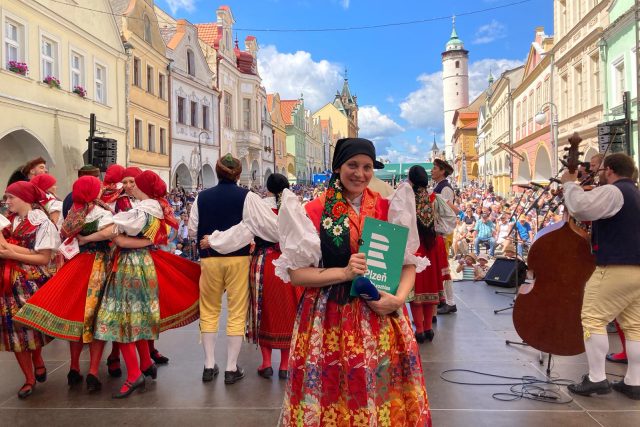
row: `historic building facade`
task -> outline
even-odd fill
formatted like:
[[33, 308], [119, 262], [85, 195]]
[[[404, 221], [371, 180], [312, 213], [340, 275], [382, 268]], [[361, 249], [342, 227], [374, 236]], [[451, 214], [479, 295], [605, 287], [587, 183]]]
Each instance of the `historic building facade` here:
[[171, 142], [169, 136], [170, 123], [168, 82], [169, 76], [169, 61], [166, 55], [166, 47], [161, 36], [153, 0], [111, 0], [111, 4], [122, 39], [129, 55], [129, 60], [126, 67], [127, 79], [125, 87], [125, 94], [127, 101], [128, 136], [125, 164], [152, 170], [160, 175], [166, 183], [170, 185], [170, 164]]
[[305, 116], [304, 101], [302, 97], [297, 100], [281, 100], [280, 104], [282, 115], [285, 123], [286, 135], [286, 145], [288, 157], [287, 164], [287, 173], [290, 181], [298, 183], [306, 183], [309, 179], [306, 158]]
[[161, 33], [167, 46], [167, 56], [171, 62], [169, 78], [170, 98], [171, 136], [171, 186], [180, 186], [190, 191], [197, 188], [208, 188], [216, 185], [215, 165], [219, 155], [219, 94], [215, 87], [215, 74], [210, 68], [201, 48], [196, 27], [184, 19], [175, 20], [156, 7], [161, 25]]
[[[456, 31], [454, 20], [451, 36], [445, 47], [445, 51], [441, 55], [442, 59], [443, 69], [442, 77], [443, 81], [444, 125], [445, 158], [448, 160], [454, 160], [453, 136], [455, 131], [455, 127], [453, 117], [456, 111], [469, 105], [468, 51], [464, 49], [464, 44], [459, 38]], [[460, 170], [455, 172], [459, 174]]]
[[[97, 120], [98, 135], [118, 140], [118, 163], [125, 163], [126, 100], [122, 88], [124, 84], [126, 56], [115, 20], [109, 16], [110, 10], [107, 2], [94, 2], [93, 8], [105, 13], [100, 25], [95, 25], [95, 12], [77, 8], [73, 5], [47, 0], [29, 1], [7, 0], [0, 4], [1, 33], [0, 56], [0, 180], [4, 186], [11, 173], [29, 160], [41, 156], [46, 159], [50, 173], [57, 177], [59, 195], [64, 196], [70, 189], [77, 170], [85, 164], [90, 113], [95, 113]], [[78, 85], [85, 94], [73, 92]], [[28, 68], [28, 72], [21, 66], [14, 63], [24, 64]]]
[[[551, 58], [548, 54], [553, 45], [553, 38], [544, 34], [544, 28], [540, 27], [535, 29], [534, 40], [530, 47], [521, 82], [513, 92], [513, 107], [511, 122], [513, 126], [513, 149], [521, 155], [524, 159], [513, 158], [513, 184], [527, 184], [532, 180], [541, 183], [547, 183], [554, 173], [553, 162], [555, 149], [551, 122], [555, 113], [549, 103], [550, 99], [551, 79]], [[542, 125], [535, 122], [536, 115], [541, 112], [546, 113], [546, 121]], [[514, 186], [513, 190], [518, 192], [519, 188]]]
[[273, 141], [275, 165], [275, 171], [289, 178], [287, 171], [287, 158], [286, 139], [287, 137], [285, 121], [282, 114], [280, 98], [281, 96], [277, 93], [267, 95], [267, 108], [269, 112], [271, 120], [271, 124], [273, 131]]
[[261, 185], [265, 185], [267, 177], [276, 171], [275, 168], [275, 131], [267, 105], [268, 97], [264, 89], [261, 92], [260, 104], [262, 109], [262, 137], [263, 147], [261, 163], [262, 176], [260, 177]]
[[332, 125], [332, 129], [337, 138], [357, 137], [359, 132], [358, 115], [358, 109], [357, 96], [351, 94], [351, 91], [345, 69], [345, 76], [342, 91], [336, 93], [333, 102], [326, 104], [313, 114], [313, 119], [326, 120], [331, 120]]
[[478, 115], [479, 109], [484, 101], [484, 92], [467, 107], [461, 108], [455, 111], [452, 120], [455, 129], [452, 137], [454, 154], [453, 163], [454, 168], [457, 172], [455, 176], [455, 181], [459, 186], [466, 185], [472, 182], [478, 182], [479, 172], [479, 161], [476, 145], [478, 130]]

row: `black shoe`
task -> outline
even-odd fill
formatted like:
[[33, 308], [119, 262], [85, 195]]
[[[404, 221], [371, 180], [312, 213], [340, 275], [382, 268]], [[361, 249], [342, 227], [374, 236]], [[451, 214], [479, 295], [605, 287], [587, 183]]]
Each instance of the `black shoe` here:
[[225, 371], [225, 381], [224, 379], [225, 384], [233, 384], [245, 377], [244, 371], [241, 367], [237, 365], [235, 371]]
[[150, 377], [155, 380], [157, 377], [157, 367], [155, 364], [151, 364], [146, 370], [142, 371], [145, 377]]
[[612, 384], [612, 388], [617, 391], [624, 394], [628, 397], [634, 400], [640, 400], [640, 386], [635, 386], [627, 385], [623, 380], [614, 382]]
[[279, 370], [278, 374], [279, 378], [280, 379], [284, 380], [288, 379], [288, 370]]
[[71, 369], [67, 375], [68, 384], [69, 386], [73, 386], [82, 383], [83, 379], [83, 377], [78, 371]]
[[115, 399], [125, 398], [132, 394], [136, 389], [140, 389], [141, 391], [145, 391], [145, 377], [142, 373], [133, 383], [126, 381], [124, 385], [126, 388], [124, 392], [120, 391], [111, 396]]
[[89, 373], [86, 378], [87, 389], [89, 393], [100, 391], [102, 387], [102, 384], [97, 377], [90, 373]]
[[204, 368], [202, 376], [202, 381], [205, 382], [209, 382], [213, 380], [213, 378], [219, 374], [219, 369], [217, 363], [216, 365], [215, 363], [214, 368]]
[[425, 335], [424, 332], [420, 332], [422, 333], [415, 333], [415, 338], [418, 344], [420, 344], [424, 343], [425, 339]]
[[[47, 370], [45, 366], [41, 366], [43, 367], [36, 367], [34, 370], [35, 378], [37, 382], [43, 383], [46, 381], [47, 377]], [[38, 370], [43, 370], [45, 371], [39, 374], [38, 375]]]
[[588, 374], [584, 374], [582, 378], [582, 382], [578, 384], [572, 384], [567, 386], [569, 391], [573, 393], [585, 396], [589, 396], [594, 393], [601, 395], [602, 394], [606, 394], [611, 392], [611, 387], [607, 379], [597, 382], [592, 382], [590, 379]]
[[431, 329], [424, 332], [423, 333], [424, 338], [430, 342], [432, 342], [435, 335], [433, 330]]
[[109, 376], [117, 378], [121, 377], [122, 373], [122, 371], [120, 367], [120, 360], [117, 356], [116, 358], [112, 358], [108, 357], [107, 359], [107, 363], [108, 371]]
[[435, 324], [437, 323], [437, 317], [435, 314], [432, 318], [432, 323]]
[[438, 305], [437, 306], [438, 309], [444, 306], [445, 304], [446, 306], [446, 302], [444, 301], [439, 301]]
[[169, 358], [166, 357], [159, 353], [159, 351], [154, 349], [151, 353], [150, 355], [154, 362], [157, 364], [161, 365], [166, 364], [169, 362]]
[[449, 305], [445, 303], [442, 307], [438, 308], [437, 313], [438, 314], [448, 314], [457, 312], [457, 308], [455, 304], [453, 305]]
[[[269, 379], [273, 376], [273, 370], [271, 366], [261, 369], [258, 369], [258, 375], [264, 378]], [[226, 372], [225, 374], [225, 380], [226, 378]]]
[[628, 362], [627, 358], [619, 358], [613, 357], [616, 355], [620, 353], [610, 353], [606, 355], [606, 360], [615, 363], [628, 364]]
[[33, 384], [29, 383], [25, 383], [18, 392], [18, 396], [19, 398], [24, 399], [28, 397], [33, 394], [33, 391], [35, 387], [35, 383]]

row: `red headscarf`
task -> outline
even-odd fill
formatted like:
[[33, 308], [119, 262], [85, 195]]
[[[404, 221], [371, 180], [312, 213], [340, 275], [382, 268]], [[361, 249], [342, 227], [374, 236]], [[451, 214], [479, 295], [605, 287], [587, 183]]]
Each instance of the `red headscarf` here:
[[102, 186], [100, 180], [96, 177], [87, 175], [79, 178], [74, 182], [72, 194], [73, 206], [67, 215], [63, 223], [61, 230], [61, 236], [68, 242], [78, 234], [82, 230], [87, 216], [96, 205], [100, 203], [98, 199], [99, 198]]
[[47, 174], [41, 174], [32, 178], [30, 181], [32, 183], [43, 191], [46, 192], [58, 182], [55, 177], [51, 175]]
[[103, 181], [105, 185], [108, 184], [115, 184], [119, 183], [123, 180], [126, 169], [120, 165], [115, 164], [108, 167], [106, 171], [105, 176]]
[[127, 177], [131, 177], [135, 178], [142, 173], [141, 169], [137, 167], [127, 167], [124, 172], [122, 179], [126, 178]]
[[[161, 230], [166, 230], [163, 225], [167, 224], [174, 229], [178, 229], [178, 222], [174, 215], [174, 212], [171, 206], [165, 198], [167, 191], [165, 182], [153, 171], [148, 170], [143, 172], [134, 179], [137, 187], [148, 196], [158, 201], [163, 211], [164, 219], [160, 221], [162, 222]], [[154, 243], [159, 244], [166, 244], [167, 237], [166, 232], [158, 232]]]
[[19, 198], [25, 202], [31, 204], [36, 203], [41, 204], [45, 202], [47, 198], [46, 194], [39, 188], [31, 182], [23, 181], [13, 183], [6, 188], [5, 192]]

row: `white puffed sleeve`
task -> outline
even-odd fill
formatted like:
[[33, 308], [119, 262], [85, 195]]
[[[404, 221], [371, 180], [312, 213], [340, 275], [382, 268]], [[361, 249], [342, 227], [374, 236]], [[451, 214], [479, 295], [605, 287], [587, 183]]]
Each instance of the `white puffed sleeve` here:
[[99, 206], [95, 206], [87, 216], [85, 222], [90, 223], [98, 220], [98, 230], [102, 230], [105, 227], [114, 223], [113, 214], [109, 211]]
[[37, 227], [36, 236], [36, 241], [34, 247], [34, 251], [47, 250], [57, 250], [61, 243], [58, 230], [43, 211], [36, 209], [29, 211], [28, 218], [30, 223]]
[[0, 214], [0, 231], [2, 230], [11, 224], [9, 220], [4, 216]]
[[298, 269], [312, 266], [318, 267], [321, 257], [320, 238], [312, 222], [307, 216], [305, 210], [298, 200], [297, 196], [286, 188], [282, 195], [281, 207], [278, 216], [278, 227], [280, 247], [282, 254], [278, 259], [273, 261], [275, 268], [275, 274], [285, 282], [290, 282], [289, 269]]
[[230, 253], [238, 250], [250, 244], [255, 235], [269, 242], [277, 243], [279, 239], [278, 231], [277, 216], [255, 192], [248, 193], [243, 206], [243, 218], [241, 222], [227, 230], [223, 231], [216, 230], [209, 237], [209, 243], [211, 247], [218, 252], [224, 254]]
[[130, 209], [132, 210], [120, 212], [114, 215], [113, 216], [113, 222], [117, 225], [119, 233], [124, 233], [130, 236], [137, 236], [142, 231], [147, 221], [147, 213], [136, 209]]
[[406, 248], [405, 249], [404, 265], [412, 264], [416, 266], [416, 272], [422, 272], [431, 264], [427, 257], [420, 257], [415, 255], [420, 243], [417, 227], [416, 212], [415, 195], [410, 185], [405, 182], [398, 187], [393, 195], [389, 198], [390, 204], [388, 215], [388, 222], [407, 227], [409, 230]]

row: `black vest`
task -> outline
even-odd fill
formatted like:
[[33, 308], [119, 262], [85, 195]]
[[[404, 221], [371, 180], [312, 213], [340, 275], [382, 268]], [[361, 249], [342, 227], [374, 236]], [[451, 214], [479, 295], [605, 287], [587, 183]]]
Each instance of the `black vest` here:
[[613, 184], [623, 193], [624, 204], [618, 213], [610, 218], [594, 221], [592, 225], [592, 242], [593, 250], [596, 256], [596, 262], [598, 266], [615, 265], [640, 265], [640, 192], [631, 179], [621, 179]]
[[448, 180], [447, 179], [443, 179], [445, 180], [440, 181], [435, 187], [433, 191], [437, 194], [441, 194], [442, 190], [447, 187], [451, 188], [453, 190]]
[[[216, 230], [225, 231], [242, 221], [243, 215], [244, 203], [249, 190], [240, 187], [234, 182], [223, 180], [216, 186], [203, 191], [198, 195], [197, 205], [199, 218], [197, 231], [198, 243], [204, 235], [210, 235]], [[250, 245], [228, 254], [221, 254], [211, 248], [203, 250], [199, 248], [200, 258], [213, 257], [248, 256], [250, 253]]]

